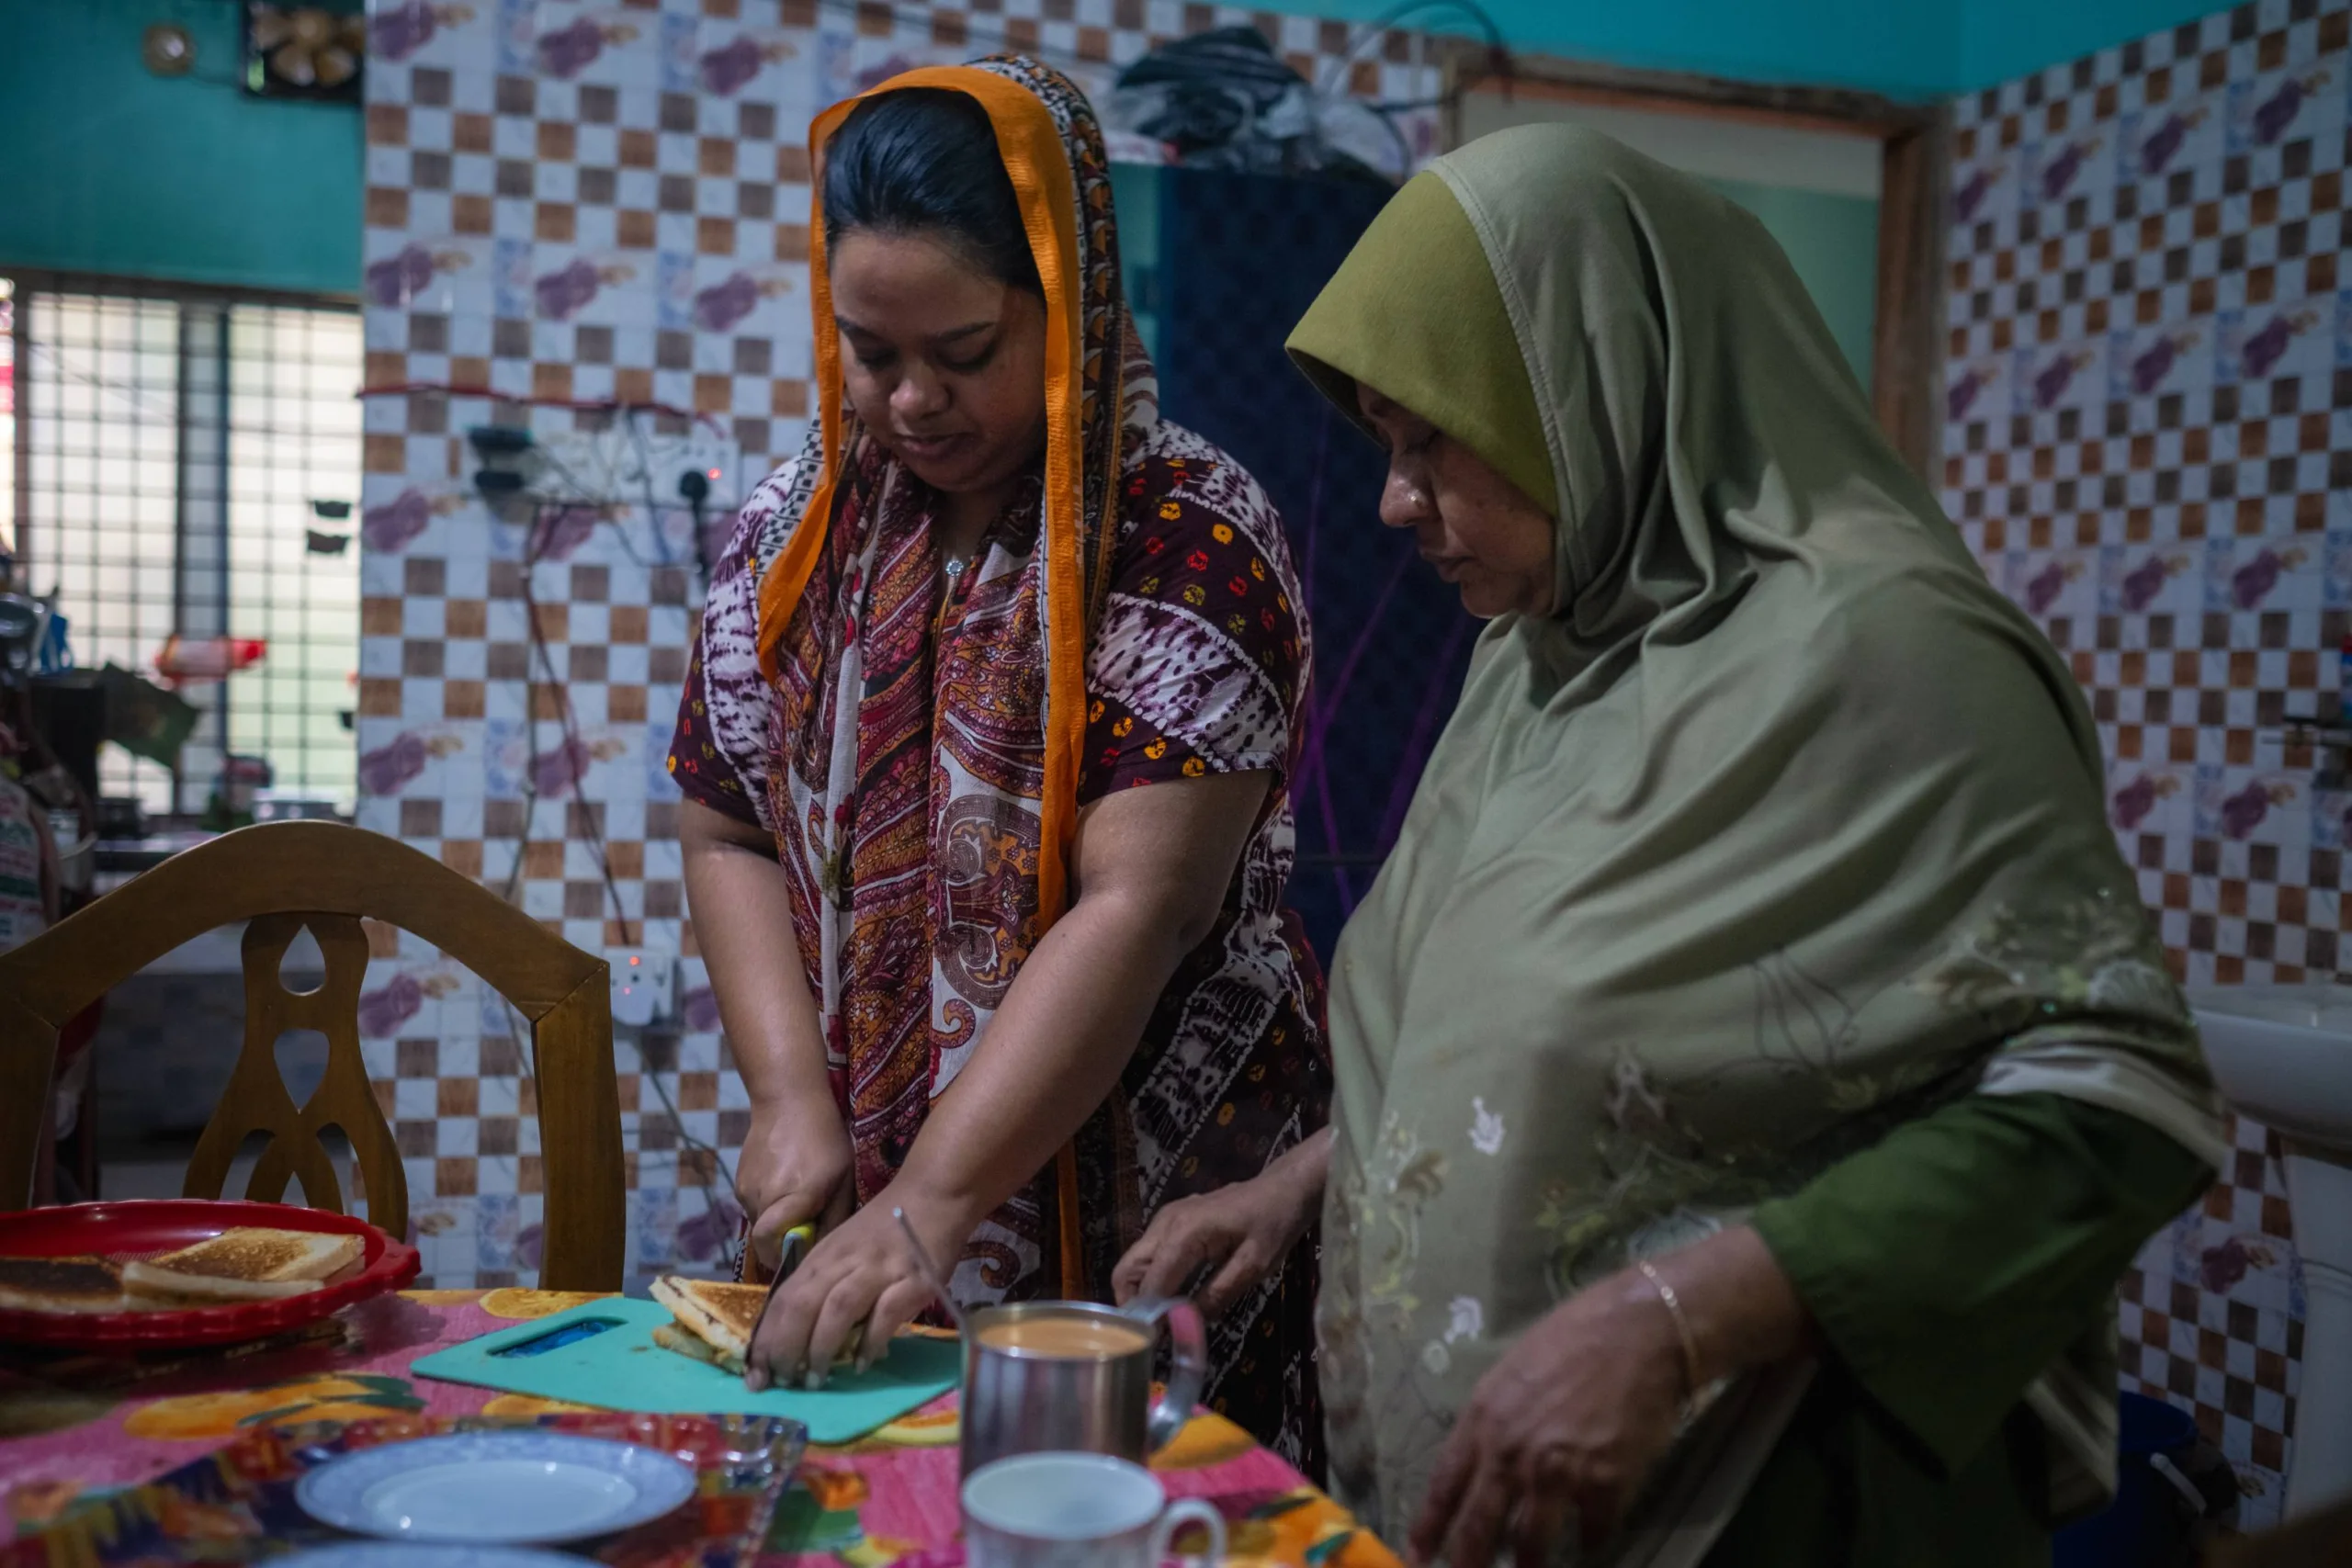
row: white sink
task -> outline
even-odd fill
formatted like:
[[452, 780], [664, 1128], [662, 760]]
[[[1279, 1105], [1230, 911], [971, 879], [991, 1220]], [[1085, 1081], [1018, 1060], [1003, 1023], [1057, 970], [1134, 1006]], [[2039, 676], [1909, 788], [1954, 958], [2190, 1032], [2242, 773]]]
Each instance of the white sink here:
[[2352, 1493], [2352, 985], [2210, 987], [2190, 992], [2209, 1061], [2224, 1097], [2248, 1116], [2280, 1134], [2290, 1213], [2306, 1286], [2304, 1359], [2283, 1512], [2296, 1517]]
[[2208, 1057], [2225, 1097], [2252, 1118], [2289, 1137], [2331, 1149], [2352, 1152], [2352, 985], [2213, 987], [2192, 991], [2190, 999], [2201, 1027]]

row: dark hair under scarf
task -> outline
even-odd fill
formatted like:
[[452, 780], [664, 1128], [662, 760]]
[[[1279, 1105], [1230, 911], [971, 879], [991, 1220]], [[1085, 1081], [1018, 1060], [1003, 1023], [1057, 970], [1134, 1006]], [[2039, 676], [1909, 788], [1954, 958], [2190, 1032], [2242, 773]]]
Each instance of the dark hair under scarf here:
[[1013, 187], [1002, 162], [987, 112], [966, 94], [940, 88], [910, 88], [866, 99], [853, 110], [825, 149], [823, 202], [825, 238], [829, 254], [845, 232], [861, 229], [887, 234], [929, 233], [945, 238], [965, 257], [1000, 282], [1042, 296], [1042, 287]]

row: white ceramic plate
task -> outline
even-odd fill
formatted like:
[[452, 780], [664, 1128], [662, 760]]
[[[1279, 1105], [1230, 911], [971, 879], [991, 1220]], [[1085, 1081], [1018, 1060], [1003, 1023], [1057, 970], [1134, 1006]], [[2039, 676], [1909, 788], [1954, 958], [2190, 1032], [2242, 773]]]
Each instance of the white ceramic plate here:
[[349, 1453], [305, 1475], [297, 1486], [297, 1501], [312, 1518], [355, 1533], [411, 1541], [493, 1544], [564, 1541], [607, 1534], [658, 1517], [687, 1501], [696, 1489], [694, 1472], [673, 1457], [642, 1446], [545, 1430], [450, 1434]]
[[422, 1544], [418, 1542], [347, 1541], [305, 1550], [273, 1560], [272, 1568], [580, 1568], [585, 1560], [572, 1555], [522, 1547], [484, 1547]]

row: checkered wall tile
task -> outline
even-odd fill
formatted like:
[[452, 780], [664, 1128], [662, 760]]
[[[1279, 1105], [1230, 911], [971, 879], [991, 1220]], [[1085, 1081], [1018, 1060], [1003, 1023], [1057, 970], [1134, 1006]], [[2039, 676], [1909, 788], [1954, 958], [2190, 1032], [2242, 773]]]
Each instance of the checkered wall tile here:
[[[373, 7], [368, 89], [365, 300], [368, 385], [360, 689], [361, 823], [403, 839], [503, 893], [586, 950], [634, 939], [684, 952], [683, 1017], [659, 1032], [621, 1031], [616, 1048], [629, 1166], [629, 1274], [713, 1263], [733, 1238], [734, 1215], [707, 1150], [731, 1163], [750, 1121], [684, 913], [673, 788], [662, 764], [702, 588], [683, 515], [554, 513], [529, 528], [498, 522], [474, 500], [469, 427], [526, 421], [544, 436], [609, 416], [564, 404], [662, 402], [717, 424], [741, 447], [743, 489], [798, 446], [809, 408], [806, 126], [820, 107], [907, 68], [1014, 48], [1041, 52], [1100, 96], [1116, 69], [1165, 40], [1221, 25], [1255, 24], [1306, 74], [1389, 103], [1430, 100], [1438, 84], [1414, 35], [1387, 35], [1352, 62], [1345, 25], [1166, 0], [976, 0], [968, 6], [773, 0], [663, 0], [582, 6], [566, 0], [407, 1]], [[371, 971], [362, 1023], [369, 1070], [402, 1150], [426, 1275], [439, 1285], [505, 1283], [536, 1269], [545, 1206], [530, 1082], [514, 1015], [467, 972], [413, 940], [386, 937]], [[1404, 122], [1408, 140], [1430, 151], [1436, 124], [1426, 113]]]
[[[2110, 819], [2179, 975], [2196, 984], [2325, 979], [2339, 967], [2340, 874], [2352, 807], [2338, 768], [2289, 734], [2288, 718], [2338, 716], [2335, 650], [2352, 622], [2352, 277], [2342, 279], [2352, 0], [2263, 0], [2000, 86], [1956, 105], [1949, 264], [1943, 499], [1995, 580], [2041, 624], [2089, 694], [2108, 761]], [[2125, 1289], [2126, 1382], [2190, 1406], [2240, 1469], [2249, 1524], [2276, 1518], [2300, 1371], [2301, 1280], [2273, 1135], [2241, 1121], [2236, 1164], [2205, 1202], [2150, 1245]]]
[[2188, 1407], [2240, 1471], [2242, 1524], [2253, 1528], [2278, 1522], [2301, 1377], [2304, 1306], [2302, 1276], [2295, 1259], [2277, 1136], [2251, 1122], [2233, 1120], [2234, 1167], [2200, 1204], [2151, 1242], [2124, 1280], [2120, 1310], [2122, 1386]]

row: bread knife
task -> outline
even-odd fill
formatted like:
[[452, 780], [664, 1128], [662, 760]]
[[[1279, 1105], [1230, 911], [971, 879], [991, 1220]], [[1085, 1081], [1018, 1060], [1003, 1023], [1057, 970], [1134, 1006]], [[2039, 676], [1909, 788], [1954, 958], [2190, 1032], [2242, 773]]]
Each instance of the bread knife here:
[[786, 1231], [780, 1240], [780, 1253], [776, 1269], [768, 1284], [766, 1294], [746, 1341], [746, 1371], [748, 1379], [751, 1363], [750, 1355], [755, 1348], [759, 1332], [781, 1286], [788, 1279], [813, 1243], [815, 1235], [813, 1223], [806, 1223]]

